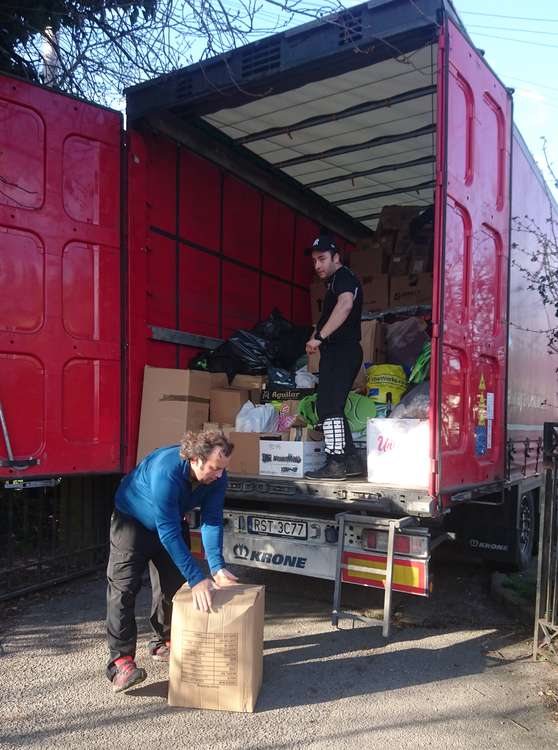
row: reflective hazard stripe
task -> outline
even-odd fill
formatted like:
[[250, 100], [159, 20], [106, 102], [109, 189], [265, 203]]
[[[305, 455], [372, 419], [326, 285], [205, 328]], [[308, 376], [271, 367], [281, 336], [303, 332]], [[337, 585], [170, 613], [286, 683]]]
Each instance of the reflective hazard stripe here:
[[[359, 584], [379, 588], [384, 588], [384, 575], [373, 570], [385, 570], [387, 562], [385, 555], [355, 553], [346, 551], [343, 556], [343, 567], [342, 576], [344, 582]], [[427, 583], [426, 569], [427, 561], [394, 557], [392, 584], [393, 590], [417, 595], [428, 596], [429, 594]], [[365, 568], [371, 568], [370, 572], [366, 572]]]

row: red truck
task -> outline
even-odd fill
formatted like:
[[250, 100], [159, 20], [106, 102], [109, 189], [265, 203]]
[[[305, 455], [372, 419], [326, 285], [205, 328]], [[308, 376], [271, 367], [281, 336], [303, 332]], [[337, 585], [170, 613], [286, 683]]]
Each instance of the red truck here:
[[547, 312], [514, 263], [534, 240], [524, 233], [514, 238], [513, 216], [530, 217], [542, 227], [557, 208], [512, 119], [512, 96], [473, 45], [449, 0], [388, 0], [360, 5], [338, 15], [306, 24], [127, 90], [127, 127], [119, 113], [8, 77], [1, 77], [0, 221], [3, 240], [0, 271], [0, 398], [3, 422], [0, 473], [5, 488], [24, 488], [53, 478], [79, 475], [92, 488], [102, 475], [127, 472], [135, 462], [144, 365], [186, 369], [193, 354], [264, 318], [275, 307], [296, 323], [309, 324], [311, 268], [303, 253], [321, 226], [329, 227], [345, 251], [373, 231], [384, 204], [435, 206], [428, 485], [422, 488], [368, 482], [310, 483], [302, 480], [232, 476], [227, 499], [226, 553], [233, 562], [309, 575], [348, 581], [382, 587], [390, 519], [412, 518], [413, 525], [396, 533], [392, 588], [428, 596], [428, 560], [435, 539], [452, 532], [482, 557], [502, 565], [525, 566], [533, 551], [542, 468], [542, 424], [556, 415], [556, 374], [541, 331], [548, 327]]

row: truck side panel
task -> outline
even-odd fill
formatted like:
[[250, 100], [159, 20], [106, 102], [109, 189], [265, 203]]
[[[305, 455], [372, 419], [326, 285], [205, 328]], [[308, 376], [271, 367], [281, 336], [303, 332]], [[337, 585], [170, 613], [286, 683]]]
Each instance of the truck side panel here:
[[[512, 235], [510, 293], [508, 416], [508, 440], [512, 441], [510, 455], [510, 472], [512, 477], [532, 474], [541, 470], [542, 455], [537, 443], [542, 436], [543, 422], [555, 420], [558, 401], [558, 383], [555, 370], [558, 364], [548, 353], [546, 330], [556, 325], [552, 306], [545, 307], [537, 289], [531, 289], [522, 267], [533, 272], [544, 271], [542, 258], [532, 261], [530, 256], [541, 252], [540, 238], [535, 235], [537, 229], [552, 240], [552, 230], [549, 221], [551, 215], [556, 222], [558, 211], [541, 174], [520, 135], [516, 131], [513, 143], [512, 204]], [[519, 221], [533, 231], [520, 231]], [[526, 438], [529, 442], [529, 450], [526, 450]]]
[[443, 307], [439, 421], [440, 474], [437, 490], [442, 494], [450, 489], [504, 478], [505, 446], [505, 400], [507, 325], [506, 320], [509, 246], [509, 178], [511, 143], [511, 100], [507, 91], [457, 28], [448, 21], [448, 68], [445, 100], [447, 105], [445, 239], [444, 258], [440, 259], [443, 269], [443, 287], [438, 291]]
[[[0, 477], [75, 473], [113, 472], [120, 470], [121, 382], [120, 279], [121, 187], [120, 183], [121, 123], [120, 114], [12, 78], [0, 77], [0, 179], [0, 230], [2, 238], [0, 277], [0, 396], [14, 458], [28, 462], [27, 469], [0, 468]], [[5, 463], [9, 449], [0, 433], [0, 460]]]
[[[160, 136], [132, 131], [129, 135], [128, 173], [129, 199], [128, 402], [126, 468], [132, 468], [135, 460], [144, 365], [185, 368], [197, 349], [152, 340], [150, 325], [224, 339], [239, 328], [249, 329], [276, 308], [297, 324], [310, 324], [309, 284], [313, 273], [310, 260], [302, 253], [314, 240], [319, 228], [314, 222], [206, 159]], [[338, 237], [341, 248], [345, 248], [345, 241]]]

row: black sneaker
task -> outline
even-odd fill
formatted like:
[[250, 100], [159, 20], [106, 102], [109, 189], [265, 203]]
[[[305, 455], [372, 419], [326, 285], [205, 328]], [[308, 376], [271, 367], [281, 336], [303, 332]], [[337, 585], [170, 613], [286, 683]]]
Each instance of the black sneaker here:
[[345, 459], [346, 473], [347, 477], [359, 477], [364, 475], [364, 469], [363, 464], [361, 459], [356, 452], [346, 455]]
[[309, 479], [329, 481], [341, 481], [347, 478], [346, 466], [344, 457], [332, 456], [327, 456], [326, 463], [323, 467], [317, 470], [305, 473], [305, 478]]

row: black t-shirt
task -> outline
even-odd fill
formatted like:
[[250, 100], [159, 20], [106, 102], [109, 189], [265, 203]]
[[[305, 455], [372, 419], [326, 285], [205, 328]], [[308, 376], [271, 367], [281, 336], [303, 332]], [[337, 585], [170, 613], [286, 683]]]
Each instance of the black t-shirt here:
[[361, 338], [362, 290], [360, 282], [348, 267], [342, 266], [326, 281], [327, 289], [323, 303], [322, 314], [316, 327], [318, 331], [325, 325], [337, 303], [340, 294], [349, 292], [353, 295], [354, 303], [349, 315], [342, 325], [328, 337], [328, 342], [333, 343], [348, 343], [359, 342]]

